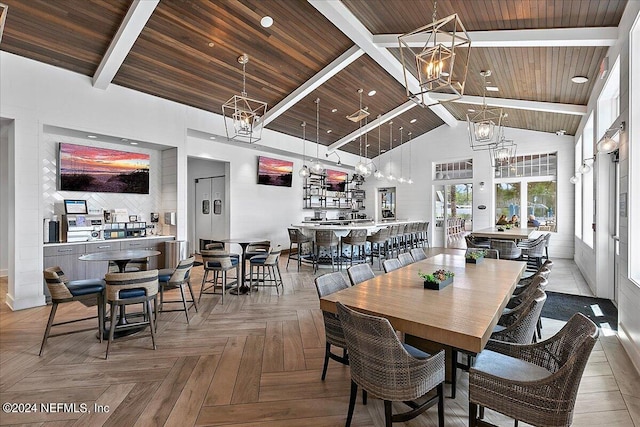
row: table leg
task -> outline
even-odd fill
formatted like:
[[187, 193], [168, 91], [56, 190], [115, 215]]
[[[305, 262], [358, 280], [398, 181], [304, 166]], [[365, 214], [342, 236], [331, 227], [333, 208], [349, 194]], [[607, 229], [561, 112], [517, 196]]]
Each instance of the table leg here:
[[246, 270], [245, 266], [246, 262], [246, 249], [249, 243], [238, 243], [241, 247], [242, 251], [240, 259], [241, 265], [241, 277], [237, 279], [238, 287], [234, 290], [233, 288], [230, 292], [233, 294], [247, 294], [249, 290], [249, 287], [245, 285], [245, 278]]

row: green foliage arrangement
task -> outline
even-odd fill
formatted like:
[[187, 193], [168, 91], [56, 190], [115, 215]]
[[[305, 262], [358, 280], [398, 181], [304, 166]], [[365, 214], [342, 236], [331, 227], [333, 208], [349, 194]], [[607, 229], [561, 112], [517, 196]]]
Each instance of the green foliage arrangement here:
[[418, 274], [423, 280], [433, 282], [441, 282], [449, 278], [454, 277], [454, 273], [450, 271], [441, 269], [429, 274], [430, 273], [424, 273], [421, 271], [418, 272]]
[[468, 250], [465, 255], [466, 258], [477, 260], [476, 259], [486, 256], [486, 251], [484, 250]]

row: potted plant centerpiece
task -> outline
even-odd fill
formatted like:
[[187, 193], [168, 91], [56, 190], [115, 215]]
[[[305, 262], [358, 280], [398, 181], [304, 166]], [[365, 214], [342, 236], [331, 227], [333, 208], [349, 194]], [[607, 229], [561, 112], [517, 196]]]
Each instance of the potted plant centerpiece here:
[[424, 288], [429, 289], [440, 290], [453, 282], [454, 273], [450, 271], [446, 270], [437, 270], [432, 273], [424, 273], [419, 270], [418, 274], [424, 281]]
[[468, 263], [477, 264], [481, 262], [484, 258], [486, 254], [486, 251], [482, 249], [467, 249], [466, 253], [465, 254], [465, 262]]

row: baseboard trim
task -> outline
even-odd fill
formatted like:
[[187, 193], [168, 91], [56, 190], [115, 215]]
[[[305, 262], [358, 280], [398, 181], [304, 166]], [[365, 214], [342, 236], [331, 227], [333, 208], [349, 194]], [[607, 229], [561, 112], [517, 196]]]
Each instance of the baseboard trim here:
[[633, 342], [630, 337], [630, 335], [626, 329], [624, 324], [619, 322], [618, 327], [618, 333], [619, 339], [622, 345], [630, 359], [638, 374], [640, 374], [640, 350]]

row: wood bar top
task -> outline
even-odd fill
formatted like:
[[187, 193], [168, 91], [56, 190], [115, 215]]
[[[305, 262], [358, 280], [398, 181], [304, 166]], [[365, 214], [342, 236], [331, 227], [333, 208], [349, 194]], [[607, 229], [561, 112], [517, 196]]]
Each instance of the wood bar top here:
[[[320, 305], [322, 310], [336, 313], [335, 302], [339, 301], [348, 306], [360, 311], [387, 318], [396, 330], [477, 354], [483, 349], [526, 266], [524, 262], [503, 260], [485, 259], [479, 264], [466, 264], [464, 256], [443, 253], [407, 266], [321, 298]], [[455, 272], [454, 282], [440, 291], [424, 289], [423, 279], [418, 276], [418, 272], [431, 273], [439, 268]]]
[[536, 232], [536, 228], [527, 228], [513, 227], [509, 229], [502, 227], [504, 231], [499, 231], [497, 226], [492, 227], [474, 231], [471, 234], [475, 237], [480, 237], [496, 239], [511, 240], [519, 240], [528, 239], [535, 230]]

